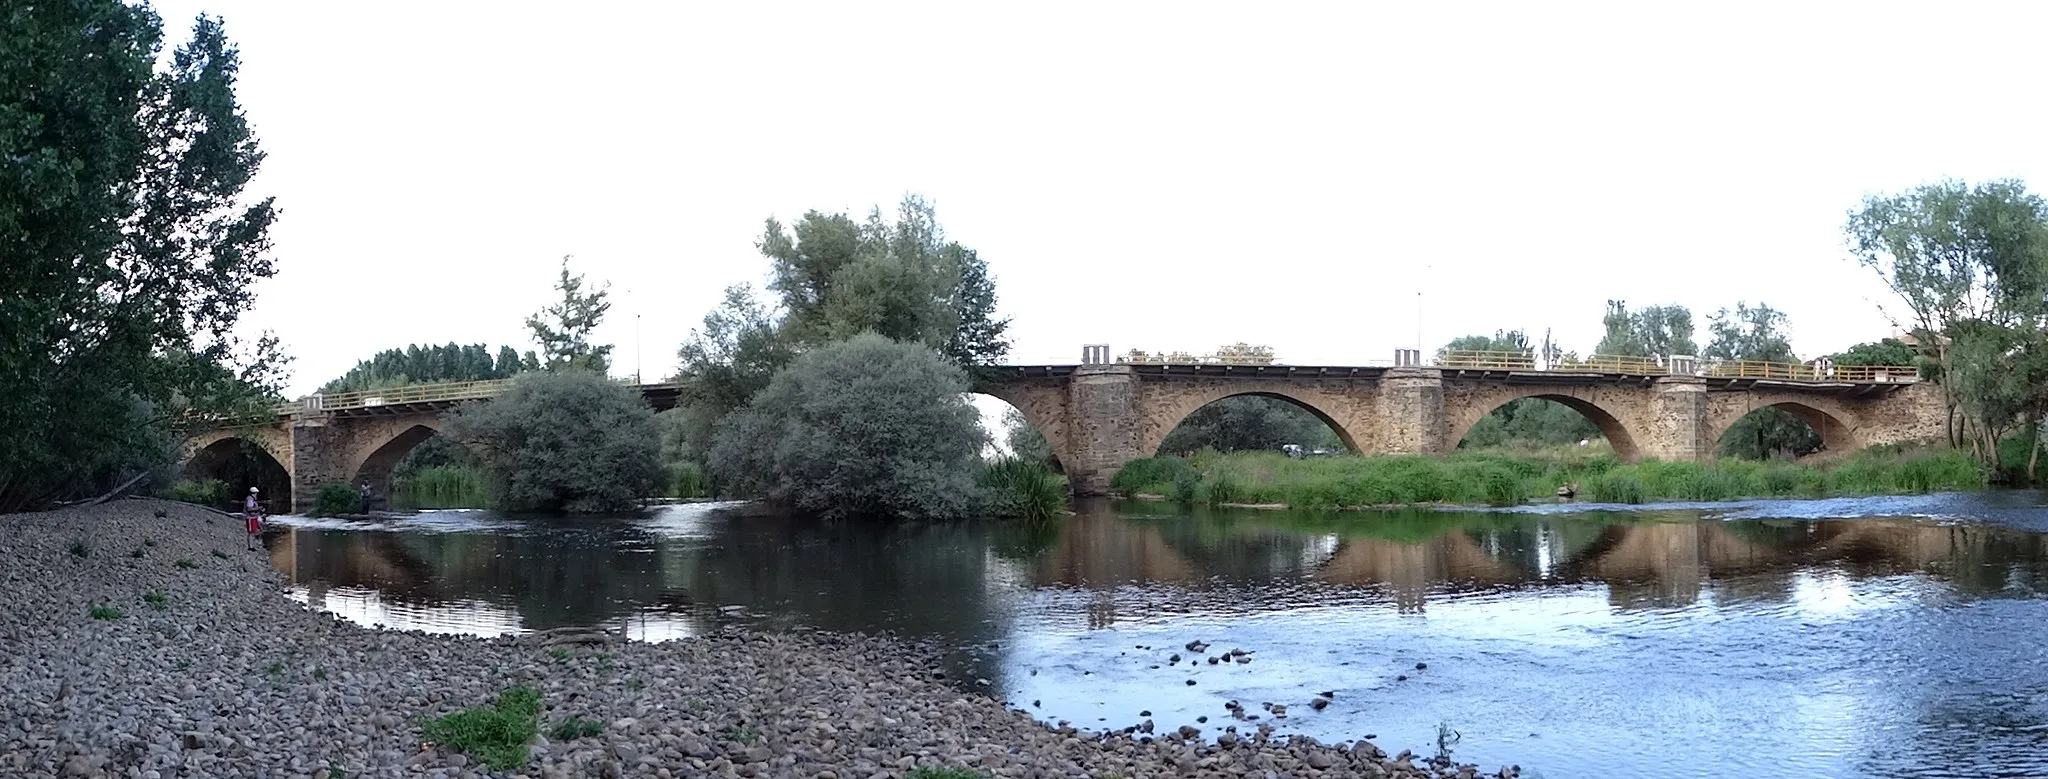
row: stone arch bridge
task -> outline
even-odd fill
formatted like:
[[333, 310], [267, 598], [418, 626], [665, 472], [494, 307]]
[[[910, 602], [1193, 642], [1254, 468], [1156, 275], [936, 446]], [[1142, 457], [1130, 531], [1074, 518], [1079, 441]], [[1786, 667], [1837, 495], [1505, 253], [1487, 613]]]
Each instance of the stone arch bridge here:
[[[1943, 436], [1945, 411], [1937, 388], [1904, 375], [1874, 371], [1768, 375], [1675, 375], [1651, 365], [1602, 365], [1471, 367], [1452, 365], [1394, 367], [1099, 363], [1078, 365], [1006, 366], [978, 370], [974, 391], [1001, 399], [1018, 409], [1047, 439], [1078, 493], [1101, 494], [1124, 463], [1155, 454], [1168, 433], [1191, 412], [1223, 398], [1246, 395], [1278, 398], [1306, 409], [1332, 427], [1352, 451], [1363, 453], [1448, 453], [1483, 415], [1509, 401], [1530, 396], [1552, 400], [1577, 410], [1597, 425], [1622, 459], [1703, 460], [1712, 457], [1721, 434], [1743, 415], [1764, 407], [1783, 408], [1813, 426], [1830, 451], [1936, 439]], [[210, 430], [189, 441], [185, 459], [195, 463], [241, 441], [251, 442], [274, 459], [289, 480], [291, 505], [303, 510], [323, 483], [369, 481], [381, 491], [397, 461], [440, 428], [443, 415], [454, 406], [495, 396], [506, 381], [417, 386], [385, 391], [309, 397], [281, 410], [276, 422]], [[682, 389], [673, 383], [638, 386], [657, 410], [673, 407]]]

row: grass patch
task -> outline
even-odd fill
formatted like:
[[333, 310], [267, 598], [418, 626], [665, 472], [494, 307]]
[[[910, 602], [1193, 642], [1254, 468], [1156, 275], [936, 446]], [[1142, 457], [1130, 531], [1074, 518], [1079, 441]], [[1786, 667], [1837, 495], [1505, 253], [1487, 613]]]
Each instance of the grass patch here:
[[194, 569], [198, 567], [198, 564], [189, 558], [180, 558], [172, 564], [179, 569]]
[[218, 549], [211, 550], [212, 555], [221, 559], [230, 559], [230, 555]]
[[139, 559], [145, 557], [145, 550], [139, 547], [129, 553], [130, 558]]
[[989, 495], [991, 512], [1000, 517], [1022, 519], [1028, 521], [1045, 521], [1064, 514], [1067, 501], [1066, 478], [1056, 473], [1043, 461], [1007, 456], [985, 467], [978, 476], [979, 483]]
[[316, 668], [313, 672], [312, 676], [317, 681], [325, 681], [328, 679], [328, 675], [324, 668]]
[[155, 609], [161, 610], [167, 608], [168, 601], [166, 595], [160, 591], [153, 590], [145, 593], [141, 596], [143, 601], [150, 606]]
[[88, 557], [91, 551], [91, 547], [84, 539], [80, 538], [72, 541], [68, 548], [68, 552], [73, 556], [83, 559]]
[[285, 663], [281, 661], [274, 661], [266, 666], [264, 673], [268, 676], [273, 677], [281, 676], [285, 668]]
[[547, 654], [557, 662], [566, 662], [571, 658], [572, 654], [568, 649], [560, 647], [547, 649]]
[[97, 605], [90, 608], [89, 614], [92, 619], [99, 620], [116, 620], [124, 618], [125, 614], [121, 609], [108, 605]]
[[1441, 456], [1392, 455], [1292, 459], [1276, 452], [1199, 453], [1190, 458], [1162, 457], [1134, 460], [1116, 475], [1111, 486], [1126, 494], [1159, 494], [1186, 504], [1277, 504], [1299, 509], [1336, 509], [1415, 504], [1509, 505], [1552, 496], [1561, 485], [1578, 484], [1580, 499], [1606, 503], [1636, 504], [1667, 500], [1718, 501], [1758, 497], [1893, 494], [1972, 490], [1985, 485], [1985, 472], [1964, 453], [1948, 449], [1873, 449], [1820, 465], [1726, 459], [1704, 463], [1646, 461], [1622, 465], [1612, 453], [1579, 451], [1569, 450], [1542, 452], [1462, 452]]
[[536, 734], [541, 695], [538, 691], [528, 686], [520, 685], [505, 689], [489, 707], [476, 707], [442, 717], [424, 725], [423, 732], [431, 740], [462, 752], [485, 763], [493, 770], [506, 771], [525, 765], [529, 760], [528, 744]]
[[980, 772], [960, 767], [921, 765], [914, 768], [906, 774], [906, 779], [985, 779], [986, 775]]
[[576, 716], [572, 716], [558, 724], [549, 732], [549, 738], [553, 741], [560, 742], [598, 736], [603, 732], [604, 726], [602, 722], [594, 720], [586, 720]]

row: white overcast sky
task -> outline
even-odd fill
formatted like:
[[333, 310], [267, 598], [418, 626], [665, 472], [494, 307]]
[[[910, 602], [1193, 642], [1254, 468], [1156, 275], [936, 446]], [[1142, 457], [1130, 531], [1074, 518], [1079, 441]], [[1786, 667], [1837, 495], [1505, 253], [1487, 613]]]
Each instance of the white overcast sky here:
[[1704, 334], [1706, 313], [1745, 299], [1789, 312], [1795, 348], [1806, 357], [1890, 334], [1882, 287], [1847, 255], [1841, 225], [1862, 197], [1948, 177], [2048, 179], [2041, 125], [2044, 7], [2017, 3], [1027, 3], [299, 3], [181, 0], [157, 3], [172, 42], [183, 42], [195, 13], [220, 14], [243, 57], [239, 94], [269, 157], [250, 192], [278, 198], [277, 277], [262, 284], [248, 326], [275, 331], [296, 359], [289, 395], [306, 393], [375, 351], [421, 341], [530, 347], [521, 319], [547, 302], [559, 259], [614, 286], [616, 305], [600, 336], [617, 345], [615, 373], [669, 374], [677, 347], [730, 282], [765, 280], [766, 263], [752, 247], [766, 217], [892, 205], [910, 191], [931, 197], [949, 234], [989, 260], [1014, 337], [1013, 362], [1076, 363], [1083, 343], [1200, 353], [1237, 340], [1272, 345], [1287, 364], [1343, 364], [1386, 359], [1419, 340], [1429, 350], [1460, 334], [1552, 328], [1567, 349], [1591, 350], [1605, 299], [1690, 306]]

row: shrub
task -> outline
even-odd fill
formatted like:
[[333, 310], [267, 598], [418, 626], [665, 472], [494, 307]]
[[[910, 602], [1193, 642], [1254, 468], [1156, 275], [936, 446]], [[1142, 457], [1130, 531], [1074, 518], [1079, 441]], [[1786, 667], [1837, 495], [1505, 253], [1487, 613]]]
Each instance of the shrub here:
[[[488, 504], [485, 475], [478, 467], [469, 465], [434, 465], [417, 468], [404, 476], [394, 480], [393, 492], [402, 491], [413, 506], [425, 508], [481, 507]], [[441, 440], [438, 436], [427, 440]]]
[[357, 513], [361, 507], [361, 497], [359, 492], [345, 483], [332, 482], [322, 486], [316, 494], [314, 505], [310, 512], [310, 516], [325, 517]]
[[1649, 491], [1641, 479], [1635, 473], [1622, 471], [1604, 473], [1595, 477], [1583, 485], [1582, 489], [1590, 499], [1600, 502], [1631, 504], [1646, 503], [1650, 498]]
[[118, 608], [106, 605], [96, 605], [91, 608], [89, 613], [91, 618], [98, 620], [115, 620], [124, 618], [125, 614]]
[[829, 518], [860, 517], [944, 518], [966, 516], [980, 503], [975, 477], [984, 440], [978, 413], [966, 398], [965, 374], [924, 345], [897, 343], [870, 333], [805, 353], [777, 374], [747, 407], [728, 416], [715, 434], [707, 463], [718, 484], [742, 494], [762, 496], [800, 511]]
[[557, 724], [548, 735], [552, 741], [562, 742], [598, 736], [603, 732], [604, 726], [601, 721], [591, 720], [586, 720], [576, 716], [572, 716]]
[[1111, 488], [1128, 494], [1147, 491], [1156, 491], [1163, 494], [1171, 491], [1171, 487], [1185, 477], [1191, 476], [1199, 478], [1196, 468], [1185, 459], [1175, 456], [1163, 456], [1133, 460], [1126, 465], [1112, 478]]
[[210, 479], [203, 481], [180, 480], [172, 485], [170, 491], [170, 498], [177, 501], [209, 506], [217, 506], [223, 502], [226, 486], [222, 481]]
[[167, 597], [160, 591], [153, 590], [142, 594], [142, 600], [153, 608], [161, 610], [167, 607]]
[[694, 462], [672, 462], [668, 467], [671, 496], [678, 498], [690, 498], [707, 497], [712, 495], [710, 480], [701, 467]]
[[588, 372], [528, 373], [516, 379], [509, 390], [490, 403], [468, 405], [457, 412], [443, 431], [450, 438], [470, 445], [484, 469], [491, 501], [503, 509], [589, 513], [636, 509], [641, 497], [657, 493], [662, 476], [653, 411], [635, 390]]
[[979, 482], [989, 497], [991, 512], [1000, 517], [1042, 521], [1060, 515], [1064, 510], [1067, 498], [1067, 487], [1065, 479], [1051, 470], [1043, 460], [1009, 456], [989, 465], [983, 470]]
[[539, 691], [521, 684], [503, 691], [490, 707], [478, 707], [447, 715], [426, 724], [422, 731], [429, 739], [483, 761], [493, 770], [506, 771], [525, 765], [528, 760], [528, 744], [536, 734], [540, 702]]

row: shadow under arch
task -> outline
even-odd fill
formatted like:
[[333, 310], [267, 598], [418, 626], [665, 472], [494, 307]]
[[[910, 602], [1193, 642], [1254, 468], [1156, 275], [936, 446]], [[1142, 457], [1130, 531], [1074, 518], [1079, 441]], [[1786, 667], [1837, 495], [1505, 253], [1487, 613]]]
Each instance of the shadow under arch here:
[[[1771, 410], [1782, 412], [1806, 425], [1818, 438], [1820, 447], [1816, 451], [1846, 451], [1858, 448], [1851, 426], [1835, 414], [1813, 405], [1796, 401], [1784, 401], [1752, 407], [1713, 433], [1713, 451], [1717, 454], [1724, 451], [1727, 437], [1746, 419], [1752, 419], [1760, 412]], [[1803, 455], [1812, 452], [1797, 452], [1794, 454]]]
[[1197, 413], [1218, 403], [1235, 398], [1257, 398], [1281, 401], [1294, 408], [1304, 411], [1334, 433], [1345, 449], [1353, 453], [1365, 453], [1351, 432], [1336, 421], [1334, 417], [1311, 401], [1283, 391], [1251, 390], [1218, 395], [1180, 413], [1168, 424], [1160, 424], [1155, 440], [1141, 441], [1138, 450], [1145, 456], [1159, 456], [1166, 453], [1161, 451], [1174, 431]]
[[370, 483], [374, 492], [379, 495], [387, 495], [390, 491], [392, 474], [396, 466], [419, 445], [439, 434], [437, 427], [422, 423], [413, 425], [401, 431], [369, 453], [349, 474], [349, 485], [359, 485], [366, 481]]
[[214, 441], [196, 451], [186, 463], [183, 470], [186, 477], [195, 481], [217, 480], [225, 484], [225, 493], [221, 497], [226, 509], [239, 510], [250, 486], [258, 488], [261, 501], [267, 512], [289, 511], [292, 505], [292, 480], [289, 471], [269, 450], [254, 440], [237, 436], [227, 436]]
[[1577, 412], [1595, 425], [1614, 450], [1617, 457], [1624, 462], [1631, 462], [1641, 458], [1641, 449], [1626, 426], [1613, 414], [1600, 406], [1585, 399], [1561, 394], [1535, 392], [1503, 400], [1476, 416], [1461, 429], [1451, 431], [1455, 434], [1449, 439], [1453, 446], [1462, 441], [1485, 416], [1514, 401], [1529, 398], [1544, 400], [1560, 404]]

